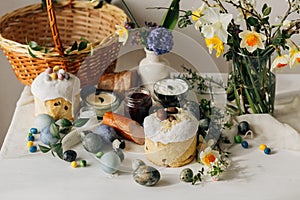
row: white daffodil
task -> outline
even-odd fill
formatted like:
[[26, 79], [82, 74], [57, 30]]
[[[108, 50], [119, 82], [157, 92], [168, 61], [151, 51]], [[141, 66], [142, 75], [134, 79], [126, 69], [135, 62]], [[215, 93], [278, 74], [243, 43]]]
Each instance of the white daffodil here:
[[125, 45], [127, 41], [128, 37], [128, 30], [124, 27], [119, 25], [115, 25], [116, 29], [115, 33], [119, 36], [118, 41], [123, 43], [123, 45]]
[[292, 68], [298, 65], [300, 65], [300, 51], [298, 51], [292, 54], [290, 52], [290, 63], [289, 61], [290, 68]]
[[262, 49], [266, 48], [265, 47], [263, 43], [266, 39], [266, 36], [260, 33], [253, 31], [246, 30], [240, 33], [239, 32], [239, 37], [242, 39], [240, 45], [241, 48], [246, 48], [250, 53], [254, 52], [257, 48]]
[[207, 7], [205, 3], [204, 3], [197, 9], [193, 10], [192, 15], [192, 20], [195, 21], [199, 20], [199, 19], [203, 14], [203, 12]]
[[218, 38], [225, 43], [227, 40], [228, 35], [227, 28], [232, 19], [232, 14], [221, 14], [214, 10], [213, 8], [207, 7], [203, 13], [203, 17], [199, 19], [203, 25], [201, 31], [204, 37], [207, 38], [213, 38], [216, 34]]
[[275, 69], [280, 69], [285, 67], [288, 66], [289, 62], [289, 55], [280, 55], [282, 56], [277, 56], [274, 60], [271, 66], [271, 70], [273, 71]]

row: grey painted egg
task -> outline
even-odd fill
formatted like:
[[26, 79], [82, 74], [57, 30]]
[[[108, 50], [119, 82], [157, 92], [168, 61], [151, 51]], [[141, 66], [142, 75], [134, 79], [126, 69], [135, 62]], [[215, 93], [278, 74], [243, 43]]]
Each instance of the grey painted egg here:
[[83, 138], [82, 142], [83, 146], [88, 152], [95, 153], [100, 152], [104, 144], [104, 142], [101, 136], [93, 133], [91, 133], [93, 132], [89, 133]]

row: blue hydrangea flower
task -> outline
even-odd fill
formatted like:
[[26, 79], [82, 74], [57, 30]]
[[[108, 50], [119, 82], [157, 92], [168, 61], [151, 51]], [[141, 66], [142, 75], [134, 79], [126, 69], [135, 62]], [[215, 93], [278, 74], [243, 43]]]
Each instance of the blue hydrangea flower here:
[[159, 27], [152, 30], [147, 38], [147, 49], [153, 51], [154, 51], [155, 54], [158, 55], [164, 54], [170, 52], [173, 46], [173, 36], [171, 32], [167, 29], [163, 27]]

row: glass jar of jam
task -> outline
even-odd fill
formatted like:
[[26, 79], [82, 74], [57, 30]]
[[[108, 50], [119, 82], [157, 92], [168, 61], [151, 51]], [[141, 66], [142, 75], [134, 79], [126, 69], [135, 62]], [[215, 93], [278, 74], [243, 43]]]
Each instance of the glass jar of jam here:
[[138, 88], [133, 88], [128, 91], [125, 95], [124, 104], [124, 115], [136, 121], [140, 124], [142, 125], [145, 117], [149, 115], [149, 110], [152, 105], [152, 103], [151, 94], [149, 90], [143, 87], [136, 87]]

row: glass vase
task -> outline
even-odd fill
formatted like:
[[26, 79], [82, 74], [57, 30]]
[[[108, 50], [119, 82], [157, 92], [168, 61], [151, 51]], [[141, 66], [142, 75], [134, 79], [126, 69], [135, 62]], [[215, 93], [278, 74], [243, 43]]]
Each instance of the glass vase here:
[[228, 75], [227, 100], [230, 102], [228, 108], [235, 112], [235, 114], [239, 115], [251, 113], [268, 113], [272, 114], [274, 110], [275, 96], [276, 79], [275, 75], [271, 71], [271, 55], [263, 56], [250, 56], [239, 54], [234, 54], [233, 56]]

